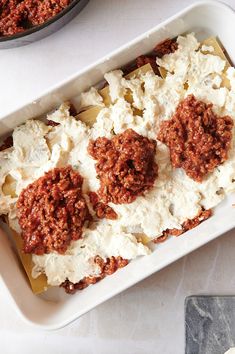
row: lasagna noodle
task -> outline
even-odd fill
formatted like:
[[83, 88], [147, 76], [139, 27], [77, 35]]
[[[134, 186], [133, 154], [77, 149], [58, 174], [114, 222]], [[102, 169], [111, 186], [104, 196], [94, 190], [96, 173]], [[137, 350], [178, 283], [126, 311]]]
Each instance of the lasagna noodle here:
[[[33, 265], [32, 258], [31, 254], [24, 254], [22, 251], [22, 240], [21, 236], [17, 234], [13, 229], [12, 232], [16, 245], [18, 253], [24, 268], [29, 280], [33, 293], [38, 294], [44, 292], [48, 287], [47, 280], [45, 275], [40, 275], [38, 278], [34, 279], [31, 274]], [[92, 126], [95, 122], [97, 116], [102, 107], [94, 106], [78, 114], [76, 118], [87, 124], [88, 126]], [[230, 65], [230, 64], [224, 53], [224, 52], [216, 38], [212, 37], [203, 41], [202, 45], [210, 46], [214, 48], [213, 54], [218, 56], [226, 61], [226, 66], [225, 71]], [[127, 78], [131, 78], [138, 75], [146, 73], [153, 70], [150, 64], [146, 64], [125, 76]], [[99, 92], [102, 97], [104, 102], [107, 107], [111, 102], [109, 94], [109, 86], [107, 86], [102, 89]], [[145, 244], [150, 240], [145, 234], [139, 234], [135, 236]], [[165, 69], [159, 67], [159, 71], [162, 77], [165, 78], [167, 73]], [[132, 103], [132, 98], [130, 94], [127, 94], [125, 98], [128, 102]], [[223, 77], [224, 86], [229, 88], [229, 84], [227, 79]]]
[[22, 251], [23, 247], [23, 242], [21, 236], [15, 231], [11, 229], [11, 233], [15, 243], [19, 257], [25, 271], [30, 283], [30, 285], [34, 294], [39, 294], [47, 290], [48, 287], [46, 275], [42, 274], [36, 279], [33, 278], [31, 272], [32, 274], [33, 263], [31, 254], [26, 254]]
[[[88, 109], [78, 114], [76, 117], [77, 118], [86, 124], [90, 127], [95, 123], [96, 119], [96, 118], [103, 107], [95, 106], [93, 107]], [[141, 75], [151, 71], [153, 72], [153, 70], [150, 64], [147, 64], [133, 71], [124, 77], [127, 79], [140, 76]], [[109, 106], [111, 102], [111, 100], [109, 94], [109, 86], [106, 86], [98, 92], [102, 96], [105, 106]], [[128, 94], [125, 97], [126, 101], [132, 103], [132, 97], [130, 93], [126, 93]]]

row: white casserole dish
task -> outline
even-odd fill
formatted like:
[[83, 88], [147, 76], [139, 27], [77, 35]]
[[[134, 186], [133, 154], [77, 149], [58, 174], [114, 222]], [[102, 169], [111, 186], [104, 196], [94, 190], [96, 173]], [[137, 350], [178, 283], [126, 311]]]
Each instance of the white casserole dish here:
[[[1, 251], [0, 264], [0, 274], [1, 288], [5, 290], [18, 312], [27, 322], [45, 329], [56, 329], [66, 325], [91, 309], [134, 284], [229, 230], [235, 227], [235, 208], [231, 207], [234, 202], [234, 194], [229, 197], [216, 208], [213, 216], [196, 228], [177, 238], [173, 237], [166, 242], [157, 246], [155, 251], [149, 256], [139, 258], [133, 261], [126, 267], [96, 284], [72, 296], [64, 294], [62, 290], [55, 288], [38, 297], [33, 294], [12, 247], [3, 231], [0, 234], [0, 247]], [[228, 52], [231, 59], [235, 62], [235, 44], [230, 37], [234, 30], [235, 14], [227, 5], [212, 1], [205, 1], [194, 4], [153, 29], [142, 35], [81, 72], [77, 73], [73, 77], [52, 89], [32, 103], [27, 105], [6, 117], [0, 118], [0, 129], [2, 137], [17, 125], [32, 117], [41, 115], [56, 107], [62, 102], [75, 96], [101, 80], [105, 72], [122, 66], [140, 55], [151, 51], [155, 44], [168, 37], [174, 37], [180, 34], [194, 31], [199, 40], [213, 35], [218, 37]]]

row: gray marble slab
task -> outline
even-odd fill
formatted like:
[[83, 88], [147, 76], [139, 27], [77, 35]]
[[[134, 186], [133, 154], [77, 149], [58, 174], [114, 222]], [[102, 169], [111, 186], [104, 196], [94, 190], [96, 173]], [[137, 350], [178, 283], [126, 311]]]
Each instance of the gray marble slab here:
[[191, 296], [186, 298], [185, 305], [185, 354], [223, 354], [231, 347], [235, 347], [235, 296]]

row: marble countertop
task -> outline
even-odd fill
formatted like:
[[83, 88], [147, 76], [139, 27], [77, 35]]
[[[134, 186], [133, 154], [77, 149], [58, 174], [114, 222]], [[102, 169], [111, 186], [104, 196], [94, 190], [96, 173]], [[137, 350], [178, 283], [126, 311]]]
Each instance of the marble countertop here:
[[185, 302], [185, 321], [186, 339], [185, 354], [224, 354], [230, 348], [234, 348], [235, 342], [235, 296], [217, 296], [197, 295], [188, 297]]
[[[10, 305], [0, 288], [0, 331], [1, 353], [6, 354], [40, 354], [49, 353], [63, 354], [68, 353], [95, 354], [138, 354], [147, 353], [182, 354], [184, 350], [184, 301], [186, 296], [196, 294], [235, 294], [234, 263], [235, 229], [180, 260], [98, 307], [64, 329], [52, 332], [37, 330], [23, 323]], [[1, 50], [0, 61], [1, 94], [0, 99], [0, 116], [7, 114], [35, 97], [51, 86], [129, 40], [157, 24], [184, 7], [195, 1], [188, 0], [118, 0], [90, 0], [88, 6], [71, 23], [55, 34], [43, 40], [27, 46], [10, 50]], [[226, 0], [225, 2], [235, 7], [235, 0]]]

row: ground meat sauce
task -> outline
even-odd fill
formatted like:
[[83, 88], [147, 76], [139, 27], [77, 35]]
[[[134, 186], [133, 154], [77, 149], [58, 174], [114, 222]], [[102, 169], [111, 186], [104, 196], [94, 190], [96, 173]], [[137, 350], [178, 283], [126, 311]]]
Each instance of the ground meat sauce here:
[[163, 55], [172, 53], [176, 50], [178, 49], [178, 44], [175, 39], [167, 39], [157, 44], [152, 53], [151, 53], [147, 55], [142, 55], [136, 58], [136, 67], [138, 68], [143, 66], [147, 64], [150, 64], [155, 74], [159, 74], [158, 66], [157, 66], [156, 62], [156, 58], [159, 57], [161, 58]]
[[6, 0], [0, 0], [0, 36], [7, 36], [16, 34], [24, 31], [27, 29], [45, 22], [59, 13], [64, 9], [70, 4], [72, 0]]
[[67, 280], [61, 284], [61, 288], [62, 286], [68, 294], [73, 294], [78, 290], [82, 290], [88, 286], [92, 284], [94, 284], [103, 279], [105, 276], [110, 275], [117, 271], [120, 268], [124, 267], [128, 264], [128, 260], [124, 259], [119, 256], [120, 257], [112, 257], [105, 260], [98, 256], [97, 256], [95, 260], [95, 262], [99, 265], [101, 272], [99, 276], [97, 277], [86, 277], [79, 282], [75, 284]]
[[138, 57], [137, 56], [136, 63], [137, 68], [141, 67], [147, 64], [150, 64], [155, 74], [159, 74], [158, 67], [156, 63], [156, 56], [148, 55], [142, 55]]
[[55, 127], [56, 126], [60, 125], [60, 123], [50, 120], [47, 120], [46, 124], [49, 126]]
[[228, 157], [228, 151], [231, 145], [233, 122], [229, 116], [219, 117], [213, 111], [212, 104], [207, 104], [196, 99], [193, 95], [190, 95], [179, 104], [173, 117], [169, 120], [162, 122], [158, 136], [158, 139], [169, 147], [171, 160], [173, 167], [178, 168], [183, 168], [188, 176], [198, 182], [202, 182], [203, 178], [216, 167], [223, 163]]
[[96, 216], [100, 219], [106, 218], [109, 219], [113, 220], [117, 219], [118, 215], [116, 213], [110, 206], [99, 201], [99, 198], [97, 193], [93, 192], [89, 192], [89, 198], [95, 212], [96, 212]]
[[202, 210], [195, 218], [186, 220], [182, 225], [182, 228], [180, 229], [168, 229], [163, 232], [163, 235], [153, 240], [154, 243], [161, 243], [165, 241], [169, 236], [179, 236], [187, 231], [192, 229], [199, 225], [200, 223], [209, 218], [212, 214], [212, 210], [210, 209], [206, 210]]
[[56, 251], [62, 254], [66, 251], [68, 246], [72, 240], [78, 240], [82, 235], [83, 224], [91, 218], [84, 198], [82, 195], [82, 187], [83, 179], [78, 172], [74, 171], [70, 166], [63, 168], [56, 168], [48, 172], [42, 177], [31, 184], [21, 192], [17, 204], [19, 223], [22, 229], [23, 247], [24, 252], [29, 253], [42, 254]]
[[69, 112], [71, 116], [76, 117], [77, 113], [78, 114], [77, 110], [73, 104], [71, 103], [69, 103]]
[[5, 139], [0, 147], [0, 151], [2, 151], [9, 148], [13, 146], [13, 138], [14, 137], [10, 136]]
[[158, 167], [155, 161], [156, 147], [156, 142], [140, 135], [131, 129], [127, 129], [122, 133], [115, 136], [111, 139], [104, 137], [100, 137], [94, 141], [89, 142], [88, 151], [91, 156], [98, 161], [96, 164], [96, 169], [97, 175], [100, 180], [100, 188], [98, 191], [99, 198], [105, 203], [112, 202], [116, 204], [131, 203], [140, 195], [152, 187], [157, 176]]
[[176, 39], [169, 39], [169, 38], [157, 44], [153, 51], [155, 52], [156, 56], [160, 58], [165, 55], [168, 54], [174, 53], [178, 48], [178, 44], [176, 41]]

